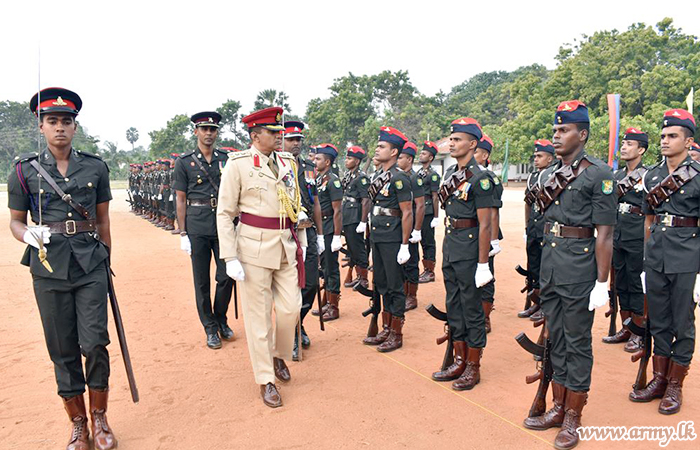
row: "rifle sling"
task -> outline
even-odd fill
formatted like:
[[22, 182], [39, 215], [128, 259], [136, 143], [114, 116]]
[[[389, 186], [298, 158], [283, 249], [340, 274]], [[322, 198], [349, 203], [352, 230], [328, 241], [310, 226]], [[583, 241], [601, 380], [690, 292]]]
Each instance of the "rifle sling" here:
[[643, 167], [639, 167], [628, 174], [623, 180], [619, 181], [617, 185], [617, 189], [618, 199], [622, 198], [626, 194], [633, 189], [635, 185], [641, 181], [643, 174]]
[[438, 197], [443, 209], [447, 200], [461, 185], [469, 180], [474, 174], [465, 167], [465, 168], [455, 171], [451, 176], [442, 183], [438, 192]]
[[31, 166], [35, 168], [41, 177], [53, 188], [63, 201], [67, 203], [84, 217], [89, 220], [93, 219], [88, 209], [73, 200], [70, 194], [66, 194], [58, 185], [49, 173], [35, 160], [28, 161]]
[[670, 197], [674, 193], [695, 177], [699, 173], [696, 169], [689, 165], [685, 165], [677, 168], [673, 173], [669, 175], [657, 185], [651, 189], [646, 197], [646, 200], [653, 209], [655, 209]]
[[556, 170], [544, 184], [538, 193], [537, 203], [543, 213], [558, 197], [566, 188], [572, 182], [592, 163], [586, 159], [582, 159], [576, 168], [568, 165], [563, 166]]
[[200, 160], [193, 154], [192, 153], [192, 158], [197, 164], [199, 168], [205, 175], [208, 180], [214, 189], [218, 197], [219, 188], [218, 185], [214, 182], [209, 173], [204, 167]]

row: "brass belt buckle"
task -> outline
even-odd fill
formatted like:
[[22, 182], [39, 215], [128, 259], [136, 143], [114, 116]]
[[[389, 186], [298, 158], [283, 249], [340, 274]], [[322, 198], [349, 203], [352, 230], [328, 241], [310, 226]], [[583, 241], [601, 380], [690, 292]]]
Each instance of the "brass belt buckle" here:
[[550, 227], [550, 233], [554, 235], [556, 237], [561, 237], [561, 226], [558, 222], [554, 222]]
[[661, 223], [666, 226], [671, 227], [673, 226], [673, 220], [674, 216], [667, 213], [666, 213], [662, 216], [661, 221]]
[[65, 223], [66, 234], [71, 235], [72, 235], [76, 234], [77, 230], [76, 223], [74, 220], [67, 220]]
[[625, 214], [629, 214], [631, 209], [631, 205], [627, 203], [620, 203], [618, 208], [620, 213]]
[[216, 208], [218, 203], [217, 202], [217, 198], [210, 198], [210, 204], [212, 208]]

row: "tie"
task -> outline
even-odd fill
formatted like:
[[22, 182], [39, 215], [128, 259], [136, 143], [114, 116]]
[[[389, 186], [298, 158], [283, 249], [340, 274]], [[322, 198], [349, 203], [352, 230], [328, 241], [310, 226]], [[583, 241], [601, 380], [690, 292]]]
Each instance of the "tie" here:
[[269, 167], [272, 171], [276, 178], [277, 176], [278, 178], [278, 169], [277, 164], [275, 158], [273, 153], [268, 160], [268, 165]]

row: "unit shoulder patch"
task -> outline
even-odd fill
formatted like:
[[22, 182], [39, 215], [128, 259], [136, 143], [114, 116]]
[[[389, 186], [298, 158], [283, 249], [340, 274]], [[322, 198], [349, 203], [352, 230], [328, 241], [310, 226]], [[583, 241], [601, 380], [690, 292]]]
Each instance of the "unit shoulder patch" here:
[[490, 189], [491, 188], [491, 184], [490, 179], [486, 178], [480, 180], [480, 186], [482, 190], [486, 191]]
[[602, 190], [603, 194], [610, 195], [613, 191], [613, 180], [603, 180], [602, 183]]

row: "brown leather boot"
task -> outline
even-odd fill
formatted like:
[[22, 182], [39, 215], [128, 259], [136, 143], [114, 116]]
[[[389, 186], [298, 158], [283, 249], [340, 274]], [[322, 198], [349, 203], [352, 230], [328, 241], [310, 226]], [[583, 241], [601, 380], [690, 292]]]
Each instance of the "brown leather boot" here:
[[491, 328], [490, 315], [493, 308], [493, 303], [482, 301], [482, 306], [484, 311], [485, 319], [485, 326], [486, 332], [487, 334], [491, 332]]
[[[631, 336], [631, 333], [625, 325], [617, 333], [611, 336], [606, 336], [602, 338], [602, 342], [609, 344], [614, 344], [623, 343], [629, 340]], [[621, 321], [622, 319], [623, 324], [625, 320], [631, 316], [631, 312], [627, 311], [620, 311]]]
[[[324, 288], [323, 291], [321, 301], [321, 306], [320, 311], [325, 314], [329, 307], [328, 301], [327, 298], [327, 292]], [[314, 316], [319, 316], [319, 313], [320, 315], [319, 309], [312, 309], [311, 314]]]
[[669, 361], [668, 357], [655, 355], [652, 357], [653, 373], [653, 378], [644, 389], [634, 389], [629, 395], [629, 399], [634, 402], [649, 402], [655, 399], [662, 398], [666, 390], [668, 382], [666, 375], [668, 371]]
[[466, 362], [467, 346], [465, 341], [454, 341], [454, 363], [444, 370], [436, 372], [432, 374], [432, 379], [441, 382], [454, 380], [460, 377], [463, 373], [466, 367]]
[[537, 322], [543, 320], [545, 316], [543, 311], [540, 307], [539, 309], [531, 315], [530, 315], [529, 319], [534, 322]]
[[682, 387], [685, 376], [686, 377], [689, 367], [680, 365], [674, 361], [671, 361], [668, 376], [668, 384], [664, 395], [659, 405], [658, 411], [662, 414], [667, 415], [678, 413], [680, 411], [682, 403]]
[[90, 407], [92, 431], [94, 444], [96, 450], [110, 450], [117, 447], [117, 441], [107, 421], [106, 414], [108, 399], [108, 388], [103, 391], [89, 389]]
[[435, 275], [434, 271], [435, 265], [435, 261], [432, 261], [424, 259], [422, 261], [424, 268], [424, 272], [420, 274], [418, 282], [421, 283], [427, 283], [435, 281]]
[[480, 361], [483, 349], [479, 348], [468, 348], [467, 357], [467, 362], [466, 367], [463, 373], [452, 385], [452, 389], [460, 391], [463, 390], [470, 390], [480, 382]]
[[366, 268], [362, 268], [356, 265], [355, 269], [357, 273], [357, 277], [355, 285], [358, 284], [368, 289], [369, 288], [368, 275], [368, 269]]
[[83, 394], [67, 399], [63, 398], [64, 407], [72, 424], [71, 436], [66, 448], [66, 450], [89, 450], [89, 437], [87, 416]]
[[567, 390], [564, 386], [552, 381], [553, 401], [553, 406], [543, 414], [541, 416], [529, 417], [524, 420], [524, 426], [529, 429], [536, 430], [545, 430], [554, 427], [561, 427], [565, 416], [564, 408]]
[[355, 280], [353, 277], [353, 270], [354, 266], [349, 266], [344, 282], [344, 287], [353, 287], [355, 284]]
[[564, 420], [560, 430], [555, 439], [554, 445], [557, 450], [567, 450], [573, 448], [578, 444], [579, 438], [576, 430], [581, 426], [581, 421], [582, 411], [587, 401], [588, 392], [575, 391], [567, 390], [565, 402], [565, 411]]
[[[643, 341], [642, 337], [632, 333], [624, 348], [624, 351], [630, 353], [636, 353], [643, 348]], [[644, 328], [644, 317], [636, 314], [631, 314], [632, 320], [635, 324], [641, 328]]]
[[335, 320], [339, 318], [339, 304], [340, 294], [338, 293], [327, 292], [328, 304], [328, 309], [324, 312], [323, 317], [323, 321], [330, 321]]
[[170, 219], [167, 219], [166, 221], [166, 225], [165, 230], [168, 231], [173, 231], [175, 227], [174, 226], [174, 220]]
[[407, 289], [405, 305], [405, 311], [410, 311], [408, 310], [416, 309], [418, 304], [417, 297], [418, 284], [414, 283], [406, 282]]
[[363, 344], [370, 345], [377, 345], [381, 344], [386, 341], [390, 334], [391, 330], [390, 326], [392, 315], [388, 312], [384, 311], [381, 315], [382, 315], [383, 328], [376, 336], [363, 339]]
[[391, 328], [389, 336], [383, 343], [378, 346], [377, 350], [380, 352], [390, 352], [398, 349], [402, 347], [402, 327], [404, 322], [404, 318], [392, 316], [391, 323]]
[[523, 311], [518, 312], [517, 316], [520, 318], [527, 318], [531, 316], [536, 312], [540, 310], [539, 296], [540, 290], [535, 288], [530, 295], [531, 297], [531, 306]]

